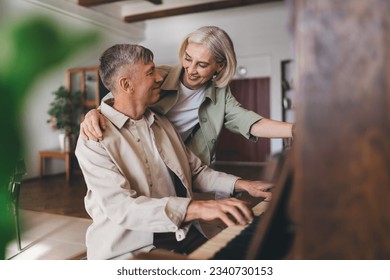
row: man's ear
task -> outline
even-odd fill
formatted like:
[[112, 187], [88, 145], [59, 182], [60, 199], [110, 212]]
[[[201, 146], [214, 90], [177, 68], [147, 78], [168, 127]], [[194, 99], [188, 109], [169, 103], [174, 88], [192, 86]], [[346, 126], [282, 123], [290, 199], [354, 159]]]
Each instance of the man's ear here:
[[131, 80], [130, 80], [126, 77], [120, 77], [119, 80], [119, 85], [122, 91], [126, 92], [127, 93], [132, 93], [133, 91], [133, 85]]

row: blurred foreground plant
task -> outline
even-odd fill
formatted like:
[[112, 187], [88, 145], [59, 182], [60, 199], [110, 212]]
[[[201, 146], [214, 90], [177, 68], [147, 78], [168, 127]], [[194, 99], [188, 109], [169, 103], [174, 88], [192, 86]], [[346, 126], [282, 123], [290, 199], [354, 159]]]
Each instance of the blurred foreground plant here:
[[24, 144], [21, 131], [21, 109], [29, 88], [37, 78], [48, 72], [55, 66], [63, 62], [73, 54], [82, 48], [97, 42], [98, 34], [94, 32], [65, 32], [53, 20], [39, 16], [31, 16], [20, 21], [14, 22], [1, 26], [0, 31], [0, 127], [3, 132], [0, 141], [1, 152], [0, 159], [0, 259], [4, 259], [6, 245], [13, 238], [14, 232], [13, 221], [7, 209], [9, 202], [9, 194], [7, 190], [8, 183], [16, 166], [16, 162], [24, 156]]

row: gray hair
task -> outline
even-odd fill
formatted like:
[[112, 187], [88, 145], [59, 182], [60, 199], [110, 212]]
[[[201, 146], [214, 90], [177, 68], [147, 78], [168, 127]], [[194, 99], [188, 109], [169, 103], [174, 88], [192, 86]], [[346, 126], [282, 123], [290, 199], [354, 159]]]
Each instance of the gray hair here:
[[237, 64], [236, 55], [234, 50], [234, 46], [232, 40], [226, 32], [220, 28], [215, 26], [205, 26], [200, 28], [186, 36], [183, 41], [179, 50], [179, 58], [180, 60], [184, 57], [185, 51], [189, 43], [204, 44], [208, 49], [214, 57], [217, 63], [225, 65], [220, 73], [218, 73], [214, 80], [217, 87], [222, 87], [227, 86], [234, 75], [236, 70]]
[[115, 90], [115, 85], [113, 82], [113, 77], [122, 70], [123, 66], [133, 65], [141, 61], [146, 64], [153, 60], [153, 53], [149, 49], [139, 45], [123, 44], [117, 44], [104, 51], [100, 58], [99, 72], [102, 82], [106, 88], [111, 91]]

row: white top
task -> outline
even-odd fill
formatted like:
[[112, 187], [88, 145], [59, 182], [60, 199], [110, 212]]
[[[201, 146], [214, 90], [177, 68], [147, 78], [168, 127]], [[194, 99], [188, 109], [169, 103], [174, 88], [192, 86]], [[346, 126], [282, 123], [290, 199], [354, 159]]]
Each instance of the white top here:
[[205, 85], [199, 89], [195, 90], [189, 89], [182, 84], [184, 83], [180, 83], [179, 93], [178, 100], [171, 110], [166, 114], [166, 116], [174, 126], [181, 136], [184, 141], [190, 133], [193, 127], [199, 122], [198, 115], [199, 108], [204, 97], [205, 89]]

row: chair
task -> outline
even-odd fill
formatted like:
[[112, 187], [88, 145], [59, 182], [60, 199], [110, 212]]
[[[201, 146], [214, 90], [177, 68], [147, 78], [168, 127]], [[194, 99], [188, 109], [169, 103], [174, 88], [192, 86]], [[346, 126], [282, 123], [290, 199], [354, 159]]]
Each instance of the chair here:
[[8, 188], [10, 195], [10, 210], [14, 216], [15, 222], [16, 237], [17, 245], [20, 252], [22, 250], [21, 243], [20, 227], [19, 214], [19, 198], [20, 190], [22, 179], [23, 176], [26, 175], [26, 170], [25, 163], [23, 159], [19, 159], [16, 163], [16, 164], [14, 172], [11, 177], [10, 180]]

